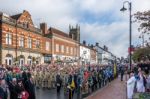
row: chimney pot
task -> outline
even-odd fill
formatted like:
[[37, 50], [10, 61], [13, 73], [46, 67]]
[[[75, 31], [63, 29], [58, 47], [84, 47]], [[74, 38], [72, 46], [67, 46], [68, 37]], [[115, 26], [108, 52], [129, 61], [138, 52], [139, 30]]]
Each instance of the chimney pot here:
[[84, 39], [83, 41], [83, 45], [86, 45], [86, 41]]
[[96, 46], [99, 46], [99, 44], [100, 43], [96, 42]]

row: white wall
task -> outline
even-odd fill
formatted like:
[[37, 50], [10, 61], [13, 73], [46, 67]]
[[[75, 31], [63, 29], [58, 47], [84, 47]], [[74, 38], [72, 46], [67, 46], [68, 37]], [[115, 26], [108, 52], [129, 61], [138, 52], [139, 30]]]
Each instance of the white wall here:
[[86, 63], [84, 64], [90, 63], [91, 56], [90, 51], [90, 49], [86, 47], [82, 46], [80, 46], [80, 56], [81, 60], [79, 61], [84, 61]]
[[[30, 53], [32, 52], [28, 53], [30, 52], [25, 52], [17, 51], [17, 56], [23, 55], [25, 58], [25, 64], [27, 64], [27, 60], [29, 55], [36, 58], [36, 57], [40, 57], [41, 58], [40, 63], [44, 63], [44, 59], [43, 55], [42, 55], [38, 53]], [[6, 56], [8, 53], [12, 55], [14, 59], [16, 56], [15, 51], [13, 50], [8, 50], [10, 51], [3, 49], [2, 52], [2, 64], [5, 64], [5, 60]]]

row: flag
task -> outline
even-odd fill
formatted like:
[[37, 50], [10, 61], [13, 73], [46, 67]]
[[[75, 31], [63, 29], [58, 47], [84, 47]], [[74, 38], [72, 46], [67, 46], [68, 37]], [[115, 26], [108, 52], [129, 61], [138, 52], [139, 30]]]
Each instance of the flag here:
[[114, 77], [116, 77], [117, 69], [115, 62], [114, 65]]
[[75, 83], [73, 79], [70, 86], [72, 86], [70, 87], [74, 89], [75, 87]]

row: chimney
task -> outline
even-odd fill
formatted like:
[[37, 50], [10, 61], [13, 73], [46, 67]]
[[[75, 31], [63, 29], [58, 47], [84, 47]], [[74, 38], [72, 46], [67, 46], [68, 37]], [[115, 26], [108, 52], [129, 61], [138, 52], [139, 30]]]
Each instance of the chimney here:
[[96, 46], [99, 46], [99, 44], [100, 43], [96, 42]]
[[87, 46], [86, 45], [86, 41], [84, 40], [83, 40], [83, 45]]
[[94, 47], [92, 43], [91, 46], [92, 50]]
[[108, 48], [105, 44], [104, 47], [103, 47], [105, 51], [108, 51]]
[[45, 23], [41, 23], [40, 25], [40, 29], [41, 29], [43, 34], [47, 34], [47, 24]]

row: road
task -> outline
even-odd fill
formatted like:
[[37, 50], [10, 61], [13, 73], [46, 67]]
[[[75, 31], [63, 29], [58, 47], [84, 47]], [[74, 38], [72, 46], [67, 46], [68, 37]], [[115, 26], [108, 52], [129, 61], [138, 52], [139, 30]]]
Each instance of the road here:
[[[97, 91], [93, 93], [88, 97], [85, 99], [126, 99], [126, 90], [125, 79], [124, 81], [120, 81], [120, 78], [118, 78], [116, 79], [107, 85]], [[62, 91], [61, 89], [60, 95], [57, 95], [56, 89], [46, 90], [48, 89], [43, 90], [45, 89], [36, 89], [36, 99], [68, 99], [66, 94], [65, 96], [62, 88]], [[77, 99], [77, 95], [75, 94], [74, 93], [74, 98], [72, 99]]]
[[[61, 91], [59, 95], [57, 95], [56, 89], [50, 89], [52, 90], [44, 89], [36, 89], [36, 99], [68, 99], [66, 94], [65, 96], [64, 93], [63, 88]], [[77, 96], [75, 93], [74, 95], [74, 99], [78, 99], [76, 98]]]

